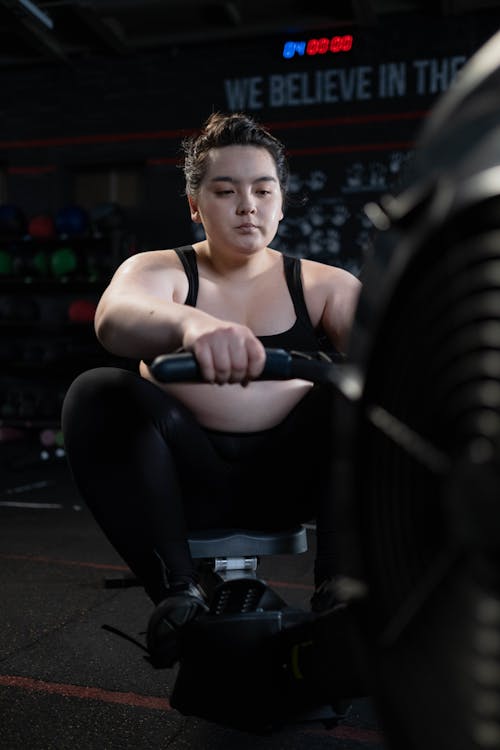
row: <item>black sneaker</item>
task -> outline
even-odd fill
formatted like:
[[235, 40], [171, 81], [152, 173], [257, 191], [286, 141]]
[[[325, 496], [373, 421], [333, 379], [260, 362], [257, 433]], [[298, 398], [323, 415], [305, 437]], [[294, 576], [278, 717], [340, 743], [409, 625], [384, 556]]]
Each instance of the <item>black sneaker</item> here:
[[317, 586], [310, 601], [312, 611], [318, 613], [325, 612], [334, 608], [341, 604], [338, 597], [336, 582], [335, 578], [327, 578], [318, 586]]
[[173, 667], [179, 658], [179, 631], [189, 622], [202, 613], [209, 612], [205, 594], [199, 585], [190, 583], [172, 586], [164, 600], [158, 604], [149, 621], [147, 632], [147, 645], [152, 664], [158, 668]]
[[310, 601], [312, 612], [320, 613], [347, 606], [351, 602], [364, 598], [367, 593], [367, 586], [360, 580], [341, 575], [337, 575], [324, 580], [317, 586], [313, 595]]

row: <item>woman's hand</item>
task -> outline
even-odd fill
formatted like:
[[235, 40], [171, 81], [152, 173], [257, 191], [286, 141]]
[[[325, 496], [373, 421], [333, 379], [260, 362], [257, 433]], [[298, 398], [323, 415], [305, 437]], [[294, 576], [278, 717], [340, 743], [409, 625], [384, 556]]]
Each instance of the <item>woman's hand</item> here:
[[206, 381], [219, 384], [232, 383], [239, 383], [246, 385], [261, 374], [265, 364], [265, 351], [263, 346], [250, 329], [246, 326], [230, 322], [218, 321], [214, 319], [212, 324], [206, 321], [201, 326], [199, 320], [193, 325], [189, 325], [184, 332], [183, 341], [183, 347], [193, 352]]

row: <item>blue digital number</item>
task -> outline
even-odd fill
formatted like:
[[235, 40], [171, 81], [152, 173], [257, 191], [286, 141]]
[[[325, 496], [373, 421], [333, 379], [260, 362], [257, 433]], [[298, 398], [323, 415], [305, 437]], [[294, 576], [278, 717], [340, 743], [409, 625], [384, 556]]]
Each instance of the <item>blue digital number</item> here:
[[305, 53], [306, 47], [306, 41], [288, 41], [284, 43], [283, 54], [284, 59], [290, 59], [296, 54], [302, 57]]

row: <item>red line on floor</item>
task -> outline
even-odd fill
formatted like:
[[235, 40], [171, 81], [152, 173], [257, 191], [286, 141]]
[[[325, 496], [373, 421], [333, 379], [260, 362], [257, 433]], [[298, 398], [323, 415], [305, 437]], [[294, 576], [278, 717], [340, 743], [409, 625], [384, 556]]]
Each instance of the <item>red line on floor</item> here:
[[361, 728], [345, 725], [340, 725], [330, 730], [314, 729], [306, 730], [310, 733], [319, 734], [327, 734], [336, 738], [337, 739], [341, 739], [366, 742], [383, 742], [384, 738], [380, 731]]
[[110, 691], [99, 688], [60, 683], [49, 682], [32, 678], [10, 675], [0, 675], [0, 685], [17, 688], [29, 691], [34, 691], [71, 697], [87, 700], [95, 700], [108, 703], [113, 703], [157, 710], [170, 711], [171, 707], [168, 699], [154, 696], [147, 696], [129, 692], [120, 692]]
[[[148, 696], [130, 692], [107, 691], [101, 688], [62, 683], [56, 683], [32, 678], [13, 675], [0, 675], [0, 685], [9, 688], [16, 688], [30, 692], [38, 692], [85, 700], [92, 700], [154, 710], [168, 711], [172, 710], [169, 700], [155, 696]], [[325, 734], [336, 738], [364, 742], [380, 742], [384, 739], [379, 731], [341, 725], [330, 730], [312, 729], [305, 729], [306, 733]]]
[[[0, 559], [21, 560], [25, 561], [46, 563], [51, 564], [75, 566], [85, 568], [121, 571], [129, 571], [129, 568], [125, 565], [87, 562], [52, 558], [44, 556], [16, 555], [15, 554], [0, 554]], [[306, 584], [302, 584], [280, 581], [272, 581], [268, 580], [269, 585], [284, 588], [304, 590], [311, 591], [314, 587]]]
[[305, 590], [309, 591], [314, 589], [314, 586], [306, 584], [302, 584], [287, 582], [272, 580], [267, 579], [267, 583], [272, 587], [284, 588], [301, 590]]
[[0, 554], [0, 559], [21, 560], [54, 564], [66, 565], [99, 569], [122, 571], [129, 571], [129, 569], [126, 565], [98, 563], [78, 561], [51, 558], [44, 556], [16, 555], [17, 554]]

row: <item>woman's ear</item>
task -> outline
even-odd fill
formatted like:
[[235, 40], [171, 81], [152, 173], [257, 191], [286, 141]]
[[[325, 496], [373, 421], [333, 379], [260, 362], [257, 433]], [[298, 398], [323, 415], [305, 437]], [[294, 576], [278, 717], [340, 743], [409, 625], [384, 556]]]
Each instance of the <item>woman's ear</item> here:
[[188, 194], [188, 201], [190, 209], [191, 218], [193, 222], [201, 223], [199, 212], [197, 207], [197, 203], [194, 197]]
[[285, 209], [286, 197], [284, 193], [282, 191], [282, 194], [281, 213], [279, 220], [280, 221], [284, 218], [285, 214]]

